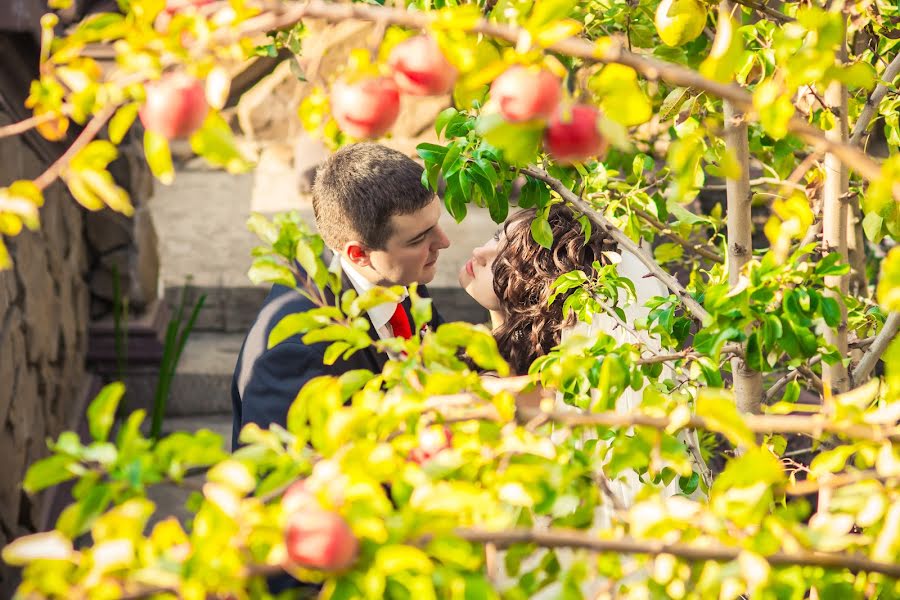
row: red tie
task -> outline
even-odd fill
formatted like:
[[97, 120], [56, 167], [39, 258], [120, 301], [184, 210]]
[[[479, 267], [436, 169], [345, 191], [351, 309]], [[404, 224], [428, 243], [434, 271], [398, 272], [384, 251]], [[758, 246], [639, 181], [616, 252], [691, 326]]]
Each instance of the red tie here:
[[389, 320], [391, 326], [395, 337], [400, 337], [408, 339], [411, 337], [411, 329], [408, 317], [402, 305], [398, 302], [395, 312]]

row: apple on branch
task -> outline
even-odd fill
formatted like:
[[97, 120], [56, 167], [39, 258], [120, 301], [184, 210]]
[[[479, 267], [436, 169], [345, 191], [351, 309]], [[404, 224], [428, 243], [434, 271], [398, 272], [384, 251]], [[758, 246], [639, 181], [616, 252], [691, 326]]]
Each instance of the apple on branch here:
[[457, 75], [456, 69], [447, 61], [435, 40], [428, 35], [420, 35], [408, 39], [396, 45], [389, 54], [388, 63], [394, 74], [394, 79], [401, 92], [416, 96], [439, 95], [447, 93], [452, 89]]
[[393, 79], [386, 77], [369, 77], [356, 81], [339, 80], [331, 88], [331, 108], [333, 116], [341, 130], [352, 137], [364, 139], [378, 137], [387, 132], [394, 123], [399, 113], [399, 90]]
[[608, 147], [608, 142], [598, 130], [599, 111], [592, 106], [583, 104], [576, 104], [568, 107], [562, 107], [552, 116], [544, 135], [544, 146], [557, 162], [564, 163], [581, 162], [590, 158], [604, 155]]
[[164, 10], [170, 14], [174, 14], [180, 11], [191, 8], [198, 8], [216, 1], [217, 0], [167, 0]]
[[654, 23], [662, 41], [668, 46], [677, 47], [696, 39], [703, 32], [707, 19], [707, 8], [701, 0], [663, 0], [656, 9]]
[[307, 508], [296, 511], [289, 516], [285, 536], [288, 563], [294, 566], [329, 571], [339, 571], [350, 567], [355, 562], [359, 548], [359, 543], [348, 524], [340, 515], [332, 511], [313, 508]]
[[208, 112], [208, 107], [203, 82], [183, 72], [178, 72], [165, 75], [160, 80], [146, 84], [146, 100], [139, 112], [140, 119], [145, 128], [161, 135], [170, 140], [188, 137], [201, 126]]
[[495, 104], [500, 114], [509, 122], [518, 122], [536, 119], [547, 119], [551, 117], [560, 102], [561, 95], [560, 80], [546, 69], [516, 65], [510, 68], [494, 80], [490, 90], [491, 102]]
[[411, 451], [408, 459], [420, 465], [433, 458], [441, 452], [452, 447], [452, 432], [447, 426], [431, 426], [421, 430], [418, 435], [418, 446]]

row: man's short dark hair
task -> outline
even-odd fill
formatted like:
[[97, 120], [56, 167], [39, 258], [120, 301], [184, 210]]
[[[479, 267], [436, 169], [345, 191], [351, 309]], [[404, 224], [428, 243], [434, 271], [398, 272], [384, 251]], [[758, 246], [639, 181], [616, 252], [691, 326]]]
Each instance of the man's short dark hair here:
[[343, 148], [328, 158], [318, 169], [313, 189], [313, 206], [316, 222], [323, 239], [329, 247], [338, 250], [349, 240], [357, 238], [370, 249], [383, 250], [392, 233], [391, 216], [412, 213], [428, 205], [436, 196], [421, 183], [423, 167], [401, 152], [373, 143], [357, 143]]

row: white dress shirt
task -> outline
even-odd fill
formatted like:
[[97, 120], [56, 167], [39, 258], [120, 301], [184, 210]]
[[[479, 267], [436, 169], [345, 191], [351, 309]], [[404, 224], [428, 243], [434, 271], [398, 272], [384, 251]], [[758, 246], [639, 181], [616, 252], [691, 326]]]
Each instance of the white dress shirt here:
[[[380, 304], [367, 310], [370, 319], [380, 339], [384, 340], [394, 337], [393, 329], [389, 322], [395, 311], [398, 303], [390, 302]], [[352, 264], [341, 255], [335, 253], [339, 258], [342, 270], [347, 276], [354, 288], [360, 296], [376, 286], [358, 272]], [[400, 302], [408, 297], [408, 290], [404, 286]]]

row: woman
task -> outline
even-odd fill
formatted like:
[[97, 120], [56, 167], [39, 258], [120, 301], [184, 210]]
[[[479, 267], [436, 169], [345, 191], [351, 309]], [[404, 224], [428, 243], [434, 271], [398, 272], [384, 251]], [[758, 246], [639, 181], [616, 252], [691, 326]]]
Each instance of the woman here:
[[606, 252], [615, 251], [616, 245], [598, 228], [593, 228], [587, 242], [577, 215], [565, 204], [553, 204], [547, 217], [553, 236], [551, 249], [540, 246], [532, 237], [530, 224], [536, 214], [536, 209], [519, 211], [485, 244], [473, 250], [472, 258], [461, 268], [459, 275], [460, 284], [470, 296], [489, 311], [494, 335], [501, 353], [516, 374], [525, 374], [534, 359], [547, 353], [561, 342], [563, 332], [576, 325], [574, 314], [564, 318], [562, 308], [566, 295], [561, 295], [549, 307], [547, 303], [553, 282], [560, 276], [570, 271], [583, 270], [590, 278], [596, 275], [591, 265], [596, 261], [603, 265], [610, 263]]
[[[596, 275], [592, 266], [595, 261], [606, 266], [616, 253], [621, 259], [617, 266], [617, 275], [630, 279], [635, 287], [635, 297], [630, 302], [622, 295], [617, 307], [624, 311], [626, 324], [646, 317], [648, 310], [644, 305], [651, 297], [668, 295], [666, 288], [655, 278], [647, 277], [648, 271], [635, 255], [619, 250], [617, 245], [599, 228], [593, 228], [587, 239], [575, 211], [562, 204], [555, 204], [549, 209], [548, 220], [553, 236], [551, 248], [544, 248], [533, 239], [530, 224], [536, 214], [535, 209], [518, 212], [484, 245], [475, 249], [472, 256], [459, 273], [460, 284], [475, 300], [489, 311], [494, 335], [500, 352], [517, 375], [527, 373], [532, 362], [558, 345], [569, 335], [580, 334], [591, 336], [602, 331], [620, 343], [639, 343], [648, 349], [659, 350], [659, 341], [648, 335], [640, 335], [632, 328], [626, 329], [606, 314], [595, 315], [590, 324], [578, 322], [573, 314], [563, 317], [563, 306], [567, 294], [561, 294], [548, 306], [552, 285], [561, 275], [579, 269], [593, 279]], [[636, 493], [642, 486], [636, 472], [623, 472], [616, 480], [608, 482], [608, 489], [625, 507], [633, 505]], [[628, 388], [617, 399], [616, 410], [628, 413], [641, 402], [642, 391]], [[614, 514], [606, 502], [598, 508], [594, 518], [594, 528], [603, 529], [611, 523]], [[504, 572], [501, 561], [490, 560], [492, 577], [502, 589], [514, 583]], [[608, 584], [601, 579], [589, 577], [581, 590], [589, 597]], [[560, 591], [558, 582], [541, 591], [535, 598], [542, 600], [558, 597]], [[556, 550], [557, 559], [564, 564], [572, 560], [574, 551]], [[675, 482], [659, 492], [666, 497], [678, 493]], [[568, 434], [564, 431], [555, 431], [550, 438], [558, 443]], [[556, 410], [578, 410], [565, 404], [557, 397]], [[542, 553], [538, 552], [530, 560], [532, 568], [540, 561]], [[582, 443], [596, 436], [585, 431], [580, 437]]]

